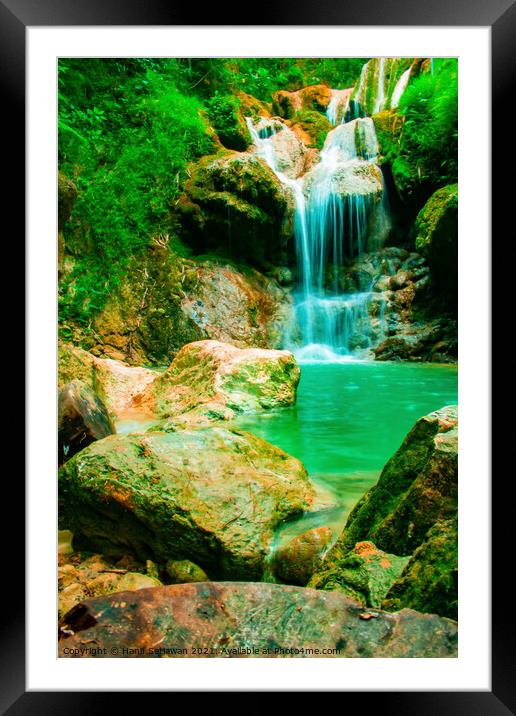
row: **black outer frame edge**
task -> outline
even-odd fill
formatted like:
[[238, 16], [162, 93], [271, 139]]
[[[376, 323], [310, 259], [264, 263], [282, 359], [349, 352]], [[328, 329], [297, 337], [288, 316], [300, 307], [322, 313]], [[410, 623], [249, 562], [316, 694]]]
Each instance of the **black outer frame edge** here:
[[[507, 112], [509, 98], [514, 94], [516, 58], [516, 3], [511, 6], [491, 27], [492, 61], [492, 192], [491, 196], [492, 224], [491, 255], [492, 277], [492, 302], [491, 309], [492, 331], [492, 417], [498, 415], [506, 406], [505, 392], [496, 391], [496, 379], [502, 380], [501, 361], [496, 369], [496, 357], [504, 355], [503, 337], [512, 282], [507, 280], [504, 251], [508, 232], [514, 234], [511, 224], [511, 209], [514, 204], [514, 188], [516, 184], [516, 154], [514, 141], [507, 142], [500, 127]], [[498, 698], [516, 713], [516, 622], [513, 610], [505, 611], [506, 586], [504, 582], [506, 571], [506, 548], [514, 542], [514, 516], [506, 497], [509, 460], [504, 446], [513, 444], [513, 432], [503, 418], [492, 431], [491, 440], [492, 460], [492, 689]], [[504, 395], [505, 401], [496, 402], [497, 395]]]
[[251, 5], [248, 17], [242, 18], [241, 6], [238, 13], [230, 13], [230, 23], [217, 3], [204, 4], [202, 11], [203, 22], [199, 23], [199, 7], [194, 4], [179, 3], [171, 0], [66, 0], [0, 0], [26, 25], [200, 25], [271, 25], [318, 26], [343, 25], [405, 25], [422, 26], [464, 25], [491, 26], [511, 4], [511, 0], [430, 0], [416, 3], [409, 0], [391, 0], [387, 3], [376, 0], [346, 0], [345, 4], [330, 0], [319, 0], [316, 4], [307, 0], [282, 0], [271, 7], [272, 12], [267, 13], [267, 6], [261, 6], [259, 15], [251, 15]]
[[[292, 0], [284, 0], [275, 17], [275, 25], [288, 24], [299, 19], [304, 9], [308, 10], [309, 25], [492, 25], [493, 159], [493, 236], [498, 233], [501, 246], [504, 214], [514, 201], [513, 186], [506, 167], [514, 167], [514, 141], [507, 143], [507, 134], [496, 129], [496, 120], [508, 106], [514, 66], [516, 7], [505, 0], [487, 3], [482, 0], [446, 2], [439, 0], [416, 7], [407, 5], [406, 0], [393, 0], [387, 18], [382, 1], [370, 0], [366, 8], [360, 0], [353, 0], [343, 8], [337, 8], [327, 0], [318, 3], [318, 8], [300, 7], [299, 2], [291, 14]], [[95, 0], [70, 3], [65, 0], [0, 0], [0, 64], [4, 106], [9, 108], [9, 131], [4, 133], [17, 151], [17, 161], [10, 166], [6, 205], [17, 218], [18, 231], [25, 213], [24, 199], [20, 190], [25, 180], [24, 154], [25, 138], [24, 82], [25, 70], [25, 25], [151, 25], [188, 24], [187, 12], [161, 0], [125, 0], [124, 4], [111, 0]], [[492, 692], [346, 692], [345, 700], [366, 697], [368, 707], [379, 706], [383, 712], [403, 716], [444, 714], [480, 716], [516, 713], [513, 631], [509, 627], [513, 611], [510, 601], [505, 608], [493, 611], [493, 633]], [[76, 713], [103, 713], [106, 696], [101, 692], [25, 692], [25, 619], [23, 598], [17, 589], [17, 608], [2, 613], [2, 647], [0, 663], [0, 712], [14, 716], [39, 713], [67, 714], [72, 710]], [[509, 536], [508, 502], [504, 498], [505, 485], [493, 481], [493, 503], [495, 510], [493, 521], [493, 539], [502, 547], [513, 543]], [[506, 586], [507, 572], [507, 555], [493, 550], [493, 586], [499, 595]], [[9, 499], [16, 505], [24, 505], [24, 484], [11, 480]], [[16, 575], [15, 584], [20, 585], [24, 579], [23, 568], [14, 560], [9, 573]], [[140, 694], [117, 691], [117, 699], [129, 696], [133, 705], [139, 704]], [[493, 330], [501, 325], [502, 311], [492, 310]], [[493, 292], [493, 310], [508, 304]], [[497, 289], [506, 282], [496, 281]], [[493, 272], [497, 269], [493, 254]]]
[[[19, 313], [9, 310], [3, 312], [6, 323], [3, 329], [18, 350], [25, 345], [24, 327], [25, 323], [25, 297], [21, 285], [24, 277], [25, 251], [25, 25], [0, 2], [0, 82], [2, 102], [0, 117], [2, 136], [8, 140], [3, 149], [12, 148], [10, 160], [5, 157], [4, 167], [9, 167], [3, 178], [2, 201], [4, 221], [9, 216], [13, 219], [11, 231], [3, 230], [5, 240], [2, 264], [4, 281], [9, 274], [17, 281], [11, 288]], [[1, 470], [4, 489], [3, 502], [15, 519], [15, 540], [4, 540], [4, 549], [9, 555], [9, 580], [5, 579], [2, 590], [10, 609], [0, 609], [0, 712], [25, 690], [25, 566], [23, 557], [25, 553], [25, 516], [24, 447], [23, 442], [16, 451], [12, 445], [4, 454], [6, 460], [9, 451], [11, 465]], [[21, 437], [24, 420], [25, 393], [20, 381], [17, 399], [10, 405], [19, 411], [17, 421], [15, 413], [9, 416], [9, 434], [16, 424], [15, 434]], [[11, 594], [7, 584], [15, 588]], [[4, 536], [8, 528], [4, 524]]]

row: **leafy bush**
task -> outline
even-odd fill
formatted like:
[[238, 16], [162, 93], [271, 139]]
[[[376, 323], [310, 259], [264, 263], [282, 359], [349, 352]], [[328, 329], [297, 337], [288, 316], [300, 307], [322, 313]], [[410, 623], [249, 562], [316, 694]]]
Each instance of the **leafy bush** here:
[[458, 98], [457, 61], [453, 59], [433, 60], [433, 71], [422, 74], [410, 83], [400, 101], [399, 110], [405, 116], [398, 157], [393, 164], [393, 169], [402, 181], [424, 185], [428, 195], [438, 187], [456, 182], [458, 169]]
[[[80, 193], [64, 238], [73, 244], [79, 234], [81, 244], [87, 246], [87, 252], [80, 251], [73, 271], [61, 283], [60, 317], [86, 325], [94, 312], [101, 308], [107, 295], [120, 281], [130, 257], [145, 247], [152, 236], [170, 233], [169, 205], [180, 190], [188, 161], [211, 151], [213, 144], [206, 132], [207, 127], [200, 115], [201, 104], [195, 97], [183, 95], [171, 80], [169, 73], [142, 65], [134, 76], [125, 71], [121, 97], [115, 81], [119, 75], [117, 66], [98, 67], [99, 59], [90, 68], [84, 59], [79, 77], [73, 76], [82, 86], [79, 92], [75, 86], [60, 108], [60, 141], [61, 169], [74, 179]], [[107, 78], [112, 82], [111, 92], [104, 92]]]
[[240, 103], [237, 97], [230, 95], [222, 95], [217, 92], [214, 96], [206, 102], [207, 113], [211, 124], [225, 147], [240, 151], [245, 151], [249, 145], [250, 141], [246, 128], [239, 115], [239, 109]]

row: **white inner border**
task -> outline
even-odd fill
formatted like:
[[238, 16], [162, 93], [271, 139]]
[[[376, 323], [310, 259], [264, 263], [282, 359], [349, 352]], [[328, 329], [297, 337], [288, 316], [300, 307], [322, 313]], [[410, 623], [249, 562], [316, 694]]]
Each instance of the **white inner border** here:
[[[280, 689], [309, 690], [490, 690], [490, 332], [490, 28], [292, 27], [162, 27], [148, 28], [27, 28], [28, 42], [28, 347], [28, 446], [27, 515], [27, 690], [269, 690]], [[352, 56], [383, 56], [459, 56], [459, 173], [460, 195], [459, 224], [459, 359], [460, 449], [459, 472], [460, 510], [459, 655], [457, 659], [56, 659], [56, 428], [55, 424], [56, 308], [56, 61], [58, 56], [263, 56]]]

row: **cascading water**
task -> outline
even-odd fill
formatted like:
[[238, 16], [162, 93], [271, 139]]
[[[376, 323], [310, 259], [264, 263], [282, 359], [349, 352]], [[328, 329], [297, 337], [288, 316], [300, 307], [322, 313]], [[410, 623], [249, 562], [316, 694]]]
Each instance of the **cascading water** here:
[[407, 87], [410, 77], [412, 66], [411, 66], [402, 74], [395, 87], [392, 94], [390, 104], [391, 108], [396, 108], [398, 105], [402, 95]]
[[350, 360], [360, 355], [371, 345], [371, 337], [369, 309], [372, 301], [380, 304], [376, 311], [377, 321], [381, 321], [383, 309], [381, 296], [373, 291], [372, 283], [361, 291], [346, 291], [343, 266], [367, 250], [370, 235], [383, 231], [387, 211], [382, 173], [377, 164], [378, 146], [372, 118], [358, 118], [338, 126], [329, 132], [320, 155], [320, 161], [304, 176], [294, 178], [279, 170], [275, 147], [275, 137], [280, 132], [291, 132], [289, 128], [277, 120], [261, 120], [256, 126], [249, 117], [247, 121], [256, 154], [264, 159], [285, 186], [290, 187], [295, 203], [294, 231], [298, 266], [298, 289], [294, 296], [295, 323], [285, 342], [301, 362]]

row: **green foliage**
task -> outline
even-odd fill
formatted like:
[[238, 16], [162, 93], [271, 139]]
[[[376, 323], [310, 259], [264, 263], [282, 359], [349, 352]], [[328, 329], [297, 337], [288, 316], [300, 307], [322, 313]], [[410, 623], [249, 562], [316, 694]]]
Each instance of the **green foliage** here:
[[177, 68], [166, 63], [159, 68], [144, 62], [135, 66], [130, 62], [104, 60], [81, 60], [78, 69], [75, 60], [59, 63], [60, 81], [59, 131], [60, 166], [74, 180], [79, 192], [72, 220], [66, 228], [66, 241], [73, 244], [78, 234], [87, 247], [86, 256], [81, 250], [73, 272], [62, 282], [60, 294], [60, 318], [87, 325], [92, 314], [101, 308], [108, 293], [120, 282], [130, 257], [144, 248], [152, 236], [170, 233], [169, 205], [180, 190], [187, 162], [212, 150], [213, 145], [206, 132], [207, 127], [200, 114], [201, 105], [197, 98], [182, 94], [176, 84]]
[[399, 108], [404, 117], [404, 122], [398, 157], [395, 167], [399, 177], [409, 183], [416, 182], [429, 186], [430, 193], [437, 187], [456, 182], [458, 167], [458, 102], [457, 61], [453, 59], [437, 60], [433, 60], [433, 71], [422, 74], [410, 83], [401, 99]]
[[217, 91], [213, 97], [206, 101], [206, 105], [207, 113], [211, 124], [225, 147], [243, 152], [248, 147], [250, 140], [247, 130], [240, 117], [238, 112], [240, 104], [239, 99], [232, 95], [222, 95]]

